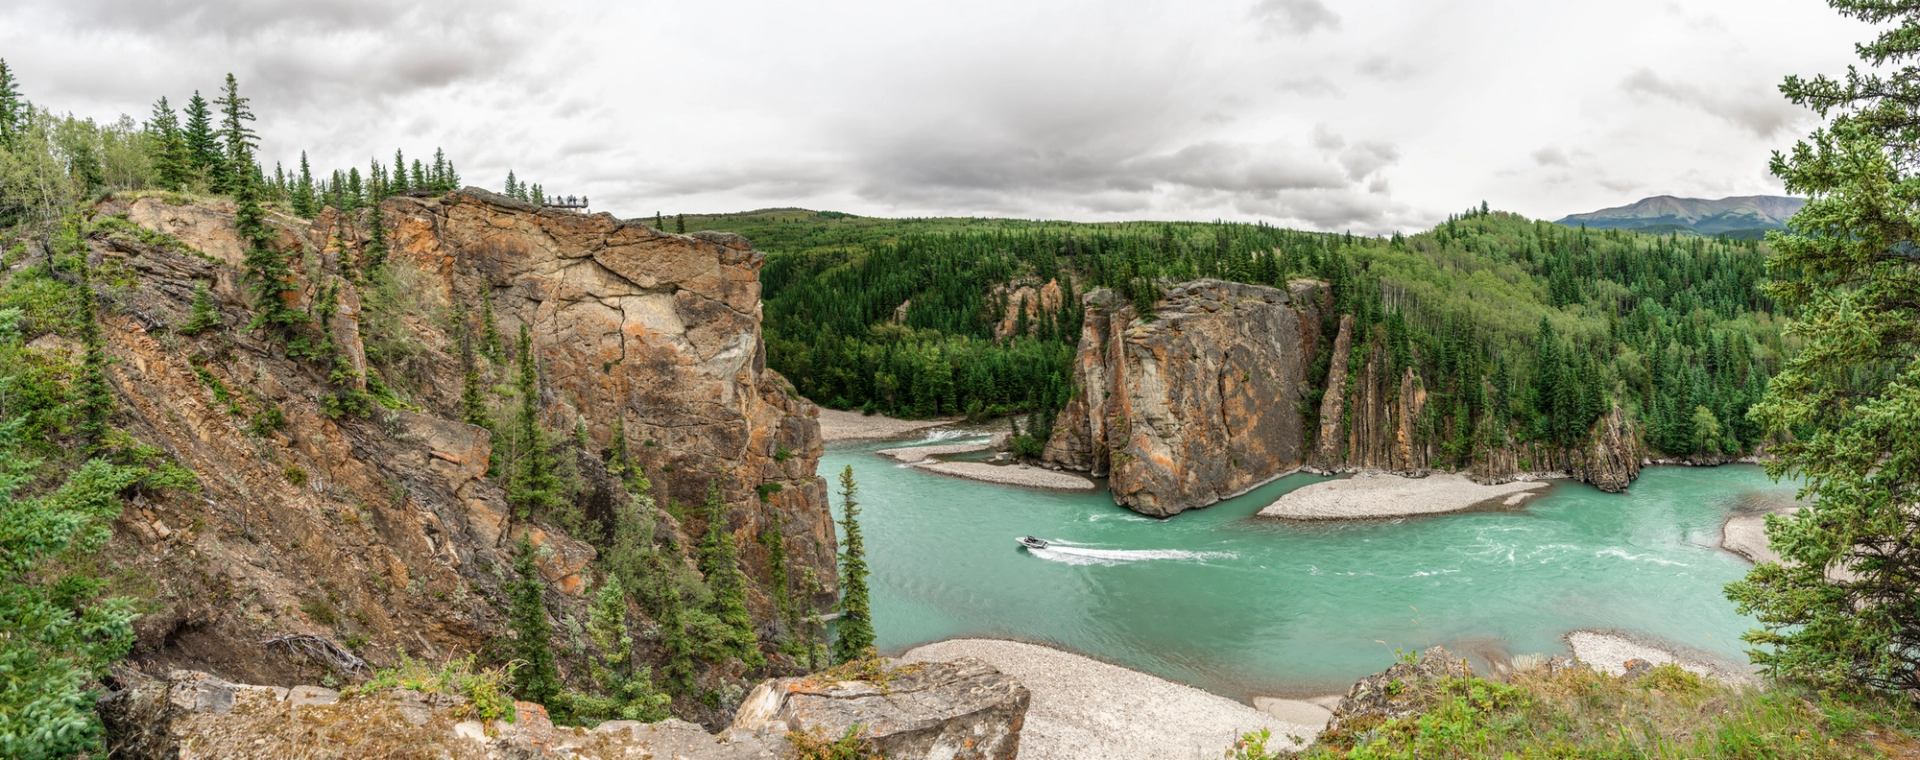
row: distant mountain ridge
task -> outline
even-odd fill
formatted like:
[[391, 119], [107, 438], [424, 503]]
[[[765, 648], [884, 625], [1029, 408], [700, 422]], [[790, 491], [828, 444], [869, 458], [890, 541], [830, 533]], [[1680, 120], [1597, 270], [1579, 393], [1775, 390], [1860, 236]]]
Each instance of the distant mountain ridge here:
[[1739, 196], [1716, 199], [1685, 198], [1662, 195], [1646, 198], [1626, 205], [1566, 216], [1556, 222], [1561, 225], [1602, 229], [1621, 229], [1655, 233], [1685, 232], [1702, 235], [1741, 238], [1758, 238], [1769, 230], [1784, 228], [1786, 221], [1805, 204], [1805, 199], [1783, 196]]

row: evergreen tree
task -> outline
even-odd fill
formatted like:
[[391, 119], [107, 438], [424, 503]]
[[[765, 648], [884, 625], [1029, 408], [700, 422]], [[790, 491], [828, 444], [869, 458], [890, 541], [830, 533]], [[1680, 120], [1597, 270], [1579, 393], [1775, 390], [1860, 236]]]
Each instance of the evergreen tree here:
[[389, 184], [390, 194], [398, 194], [405, 193], [410, 189], [408, 179], [407, 166], [401, 149], [395, 149], [392, 171], [389, 177]]
[[633, 652], [633, 636], [628, 621], [628, 594], [618, 575], [609, 576], [589, 607], [587, 632], [602, 656], [592, 669], [597, 684], [614, 702], [612, 716], [620, 719], [652, 722], [670, 717], [666, 708], [671, 698], [654, 688], [648, 668], [636, 662]]
[[520, 366], [517, 387], [519, 402], [514, 428], [519, 455], [507, 488], [509, 501], [514, 505], [519, 517], [524, 518], [562, 505], [557, 461], [550, 448], [548, 437], [539, 421], [540, 394], [537, 358], [533, 349], [528, 328], [522, 324], [518, 345]]
[[521, 197], [521, 192], [519, 184], [514, 172], [510, 169], [504, 185], [503, 194], [508, 197], [517, 199]]
[[513, 693], [521, 699], [545, 705], [553, 702], [561, 689], [555, 656], [551, 647], [552, 628], [543, 601], [545, 584], [540, 575], [536, 560], [536, 550], [524, 536], [518, 544], [514, 562], [515, 578], [508, 583], [509, 608], [509, 624], [515, 635], [511, 646], [517, 665], [512, 671]]
[[257, 169], [254, 162], [254, 152], [257, 148], [258, 138], [250, 123], [256, 119], [249, 106], [249, 99], [239, 95], [236, 78], [230, 72], [226, 77], [223, 95], [215, 102], [221, 109], [222, 118], [220, 134], [224, 149], [224, 162], [214, 174], [216, 191], [237, 195], [241, 186], [255, 184]]
[[484, 382], [472, 349], [472, 340], [465, 326], [463, 314], [461, 320], [462, 332], [460, 340], [460, 356], [463, 368], [462, 406], [462, 419], [468, 424], [492, 430], [492, 426], [484, 395]]
[[685, 603], [679, 584], [673, 581], [674, 576], [664, 552], [654, 551], [646, 555], [650, 575], [658, 580], [661, 587], [660, 599], [655, 612], [655, 618], [661, 632], [661, 647], [666, 656], [662, 673], [669, 687], [679, 694], [692, 693], [695, 683], [695, 645], [686, 623], [684, 607]]
[[155, 101], [146, 129], [151, 141], [153, 165], [156, 184], [165, 189], [180, 189], [188, 183], [191, 175], [191, 157], [177, 115], [164, 96]]
[[684, 214], [678, 214], [676, 217], [676, 221], [675, 230], [677, 234], [685, 234], [686, 231]]
[[1790, 192], [1809, 199], [1784, 232], [1773, 233], [1767, 292], [1795, 315], [1790, 329], [1803, 343], [1767, 387], [1752, 415], [1781, 439], [1767, 468], [1775, 477], [1799, 476], [1803, 508], [1790, 517], [1769, 519], [1767, 534], [1784, 561], [1761, 564], [1728, 590], [1743, 612], [1756, 615], [1764, 628], [1748, 634], [1754, 660], [1773, 674], [1825, 684], [1857, 684], [1912, 693], [1920, 689], [1920, 500], [1920, 310], [1920, 258], [1913, 254], [1912, 198], [1920, 185], [1920, 3], [1879, 0], [1828, 0], [1841, 15], [1881, 27], [1876, 38], [1855, 48], [1866, 64], [1837, 79], [1788, 77], [1781, 89], [1795, 104], [1810, 107], [1828, 121], [1787, 153], [1774, 153], [1772, 169]]
[[725, 626], [728, 639], [721, 643], [733, 656], [737, 657], [751, 669], [764, 665], [751, 617], [746, 606], [746, 578], [739, 564], [736, 546], [728, 523], [726, 507], [720, 496], [717, 485], [710, 482], [706, 499], [707, 528], [699, 553], [699, 563], [702, 574], [713, 595], [709, 612]]
[[316, 202], [315, 185], [307, 153], [303, 150], [300, 155], [299, 172], [291, 192], [291, 204], [295, 213], [309, 219], [315, 217], [318, 211]]
[[839, 477], [843, 507], [843, 514], [840, 524], [844, 535], [840, 560], [842, 594], [840, 602], [840, 612], [833, 649], [833, 659], [837, 663], [863, 658], [873, 649], [876, 637], [870, 610], [869, 590], [867, 584], [868, 569], [864, 557], [864, 544], [858, 521], [859, 507], [857, 499], [857, 486], [850, 464]]
[[362, 261], [363, 275], [370, 279], [383, 269], [389, 253], [389, 249], [385, 230], [384, 213], [381, 203], [374, 199], [370, 204], [368, 215], [369, 235], [362, 252]]
[[190, 336], [199, 334], [223, 326], [223, 321], [205, 282], [197, 282], [188, 320], [177, 328], [177, 332]]
[[18, 88], [18, 83], [5, 60], [0, 58], [0, 149], [11, 150], [17, 148], [20, 140], [26, 129], [30, 107]]
[[210, 182], [222, 166], [220, 144], [214, 130], [211, 110], [207, 101], [196, 90], [184, 110], [185, 118], [183, 137], [186, 146], [190, 169], [198, 180]]
[[83, 350], [81, 367], [74, 391], [78, 407], [76, 411], [76, 433], [86, 454], [90, 456], [98, 453], [106, 437], [114, 404], [113, 391], [105, 371], [107, 361], [103, 336], [100, 331], [97, 303], [91, 282], [87, 251], [81, 233], [81, 221], [75, 213], [67, 218], [59, 235], [59, 257], [74, 273], [77, 283], [75, 289], [80, 302], [80, 338]]

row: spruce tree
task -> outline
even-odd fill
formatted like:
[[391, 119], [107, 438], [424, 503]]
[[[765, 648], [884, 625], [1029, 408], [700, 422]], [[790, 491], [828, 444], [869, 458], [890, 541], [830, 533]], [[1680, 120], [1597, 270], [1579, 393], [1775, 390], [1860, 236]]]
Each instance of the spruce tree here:
[[191, 175], [191, 159], [177, 115], [164, 96], [155, 101], [146, 129], [151, 141], [152, 161], [156, 184], [163, 188], [176, 190], [185, 186]]
[[869, 590], [867, 584], [868, 570], [864, 556], [864, 543], [858, 520], [857, 485], [850, 464], [839, 476], [844, 515], [839, 523], [844, 534], [840, 560], [841, 586], [840, 612], [833, 649], [833, 658], [836, 664], [866, 657], [875, 645], [876, 636], [870, 610]]
[[462, 332], [460, 339], [460, 358], [463, 366], [462, 409], [462, 419], [468, 424], [492, 430], [492, 425], [485, 401], [482, 376], [473, 352], [470, 332], [465, 328], [464, 314], [461, 318]]
[[370, 279], [383, 269], [389, 253], [389, 249], [385, 230], [384, 213], [380, 202], [375, 198], [370, 204], [368, 215], [368, 239], [362, 250], [361, 260], [363, 277]]
[[695, 685], [695, 644], [687, 627], [684, 611], [685, 599], [664, 551], [653, 551], [646, 556], [650, 574], [661, 587], [655, 618], [661, 632], [661, 647], [666, 656], [662, 673], [670, 689], [680, 694], [691, 694]]
[[511, 646], [517, 665], [512, 671], [513, 693], [521, 699], [545, 705], [551, 703], [560, 692], [560, 684], [556, 661], [551, 645], [552, 628], [543, 601], [545, 584], [540, 575], [536, 560], [536, 550], [524, 536], [518, 544], [514, 562], [515, 578], [508, 583], [509, 608], [509, 624], [515, 635]]
[[89, 456], [97, 454], [106, 437], [114, 404], [113, 390], [105, 371], [107, 361], [103, 336], [100, 329], [97, 302], [91, 282], [86, 246], [81, 234], [79, 216], [75, 214], [67, 217], [59, 237], [60, 257], [74, 272], [76, 280], [75, 288], [81, 311], [80, 336], [83, 351], [80, 372], [75, 384], [76, 408], [76, 433], [82, 444], [82, 450]]
[[182, 334], [192, 336], [223, 326], [223, 322], [206, 283], [197, 281], [188, 319], [175, 330]]
[[249, 99], [239, 95], [236, 78], [230, 73], [226, 76], [223, 95], [215, 102], [221, 109], [222, 116], [220, 133], [224, 148], [223, 165], [214, 175], [216, 179], [214, 190], [237, 195], [241, 186], [254, 184], [257, 172], [254, 162], [254, 153], [257, 148], [258, 138], [250, 123], [256, 119], [249, 106]]
[[182, 130], [191, 172], [196, 180], [210, 183], [222, 166], [220, 145], [214, 130], [211, 110], [207, 101], [196, 90], [184, 110], [185, 122]]
[[514, 172], [510, 169], [505, 182], [503, 191], [503, 195], [512, 198], [519, 198], [520, 194], [519, 183]]
[[526, 518], [539, 511], [546, 511], [561, 505], [557, 462], [549, 446], [548, 437], [539, 422], [540, 397], [539, 393], [538, 362], [533, 349], [528, 328], [522, 324], [518, 344], [520, 367], [517, 388], [520, 401], [514, 427], [519, 456], [508, 485], [508, 496], [519, 517]]
[[671, 698], [654, 687], [648, 667], [637, 663], [633, 653], [633, 636], [628, 620], [628, 594], [619, 576], [613, 575], [608, 578], [594, 598], [588, 612], [587, 632], [602, 656], [592, 669], [596, 681], [604, 693], [614, 700], [614, 717], [652, 723], [670, 716], [666, 709]]
[[407, 166], [401, 149], [396, 149], [394, 154], [392, 170], [389, 178], [390, 194], [398, 194], [407, 192], [410, 188], [408, 181]]
[[1767, 534], [1784, 561], [1761, 564], [1728, 590], [1742, 612], [1753, 614], [1764, 627], [1746, 637], [1760, 648], [1751, 657], [1772, 674], [1825, 685], [1852, 684], [1913, 693], [1920, 688], [1920, 498], [1920, 320], [1920, 257], [1913, 254], [1912, 200], [1920, 186], [1920, 3], [1879, 0], [1828, 0], [1841, 15], [1880, 27], [1876, 38], [1855, 48], [1865, 62], [1840, 79], [1788, 77], [1780, 89], [1794, 104], [1810, 107], [1828, 122], [1785, 153], [1775, 153], [1770, 166], [1789, 192], [1809, 199], [1783, 232], [1772, 233], [1766, 292], [1794, 315], [1789, 330], [1801, 346], [1771, 382], [1751, 415], [1778, 438], [1769, 474], [1802, 478], [1802, 509], [1790, 517], [1769, 519]]
[[26, 129], [30, 107], [18, 88], [18, 83], [5, 60], [0, 58], [0, 149], [15, 149]]
[[317, 214], [315, 186], [307, 153], [303, 150], [300, 155], [299, 172], [291, 192], [291, 204], [295, 213], [303, 217], [311, 219]]
[[717, 485], [710, 482], [705, 505], [707, 528], [699, 553], [699, 566], [712, 595], [709, 611], [726, 627], [728, 639], [723, 643], [730, 653], [737, 657], [751, 669], [764, 664], [751, 616], [746, 608], [746, 577], [739, 564], [735, 543], [728, 523], [726, 506], [720, 496]]

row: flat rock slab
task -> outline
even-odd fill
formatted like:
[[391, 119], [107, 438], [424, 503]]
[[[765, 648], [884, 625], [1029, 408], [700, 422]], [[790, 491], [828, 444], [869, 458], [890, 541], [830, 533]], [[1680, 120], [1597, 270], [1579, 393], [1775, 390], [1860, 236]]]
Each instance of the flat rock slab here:
[[1359, 473], [1351, 477], [1312, 484], [1284, 494], [1257, 514], [1262, 517], [1299, 520], [1373, 519], [1457, 512], [1487, 503], [1514, 506], [1548, 487], [1548, 483], [1540, 481], [1517, 481], [1494, 485], [1479, 484], [1460, 474], [1433, 474], [1418, 479], [1382, 473]]

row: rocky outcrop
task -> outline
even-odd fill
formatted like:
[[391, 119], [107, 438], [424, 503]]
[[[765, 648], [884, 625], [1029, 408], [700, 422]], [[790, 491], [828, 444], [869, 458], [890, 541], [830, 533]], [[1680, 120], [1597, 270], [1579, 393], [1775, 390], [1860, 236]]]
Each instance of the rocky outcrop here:
[[[692, 504], [717, 485], [748, 567], [753, 607], [770, 619], [768, 551], [759, 536], [777, 522], [794, 578], [809, 568], [832, 592], [834, 536], [816, 466], [821, 447], [814, 409], [763, 363], [757, 277], [761, 256], [736, 236], [673, 236], [607, 216], [543, 210], [477, 190], [436, 197], [395, 197], [385, 202], [394, 285], [382, 292], [355, 280], [367, 241], [364, 220], [326, 214], [314, 221], [270, 212], [272, 238], [297, 266], [286, 299], [310, 310], [332, 289], [338, 309], [326, 327], [346, 372], [328, 372], [259, 331], [249, 330], [243, 251], [228, 203], [133, 196], [109, 198], [94, 216], [122, 216], [145, 231], [135, 235], [106, 224], [90, 236], [90, 259], [113, 279], [100, 285], [110, 378], [120, 402], [114, 424], [196, 474], [199, 491], [136, 499], [120, 519], [107, 559], [127, 581], [114, 587], [143, 605], [134, 660], [146, 668], [186, 667], [260, 683], [299, 683], [327, 675], [325, 664], [269, 642], [290, 632], [323, 637], [379, 665], [402, 650], [433, 661], [476, 650], [503, 634], [500, 585], [517, 538], [537, 544], [555, 618], [580, 617], [595, 549], [554, 525], [512, 518], [498, 479], [487, 474], [494, 443], [486, 429], [461, 422], [461, 334], [481, 340], [490, 306], [494, 331], [509, 338], [526, 325], [543, 372], [543, 423], [559, 432], [585, 425], [589, 447], [573, 468], [592, 518], [624, 504], [594, 454], [611, 443], [616, 418], [661, 497]], [[195, 336], [181, 333], [200, 285], [209, 290], [221, 326]], [[332, 407], [344, 388], [384, 394], [389, 402], [352, 415]], [[484, 378], [507, 383], [510, 354], [492, 361], [480, 350]], [[683, 536], [683, 528], [664, 513], [657, 516], [662, 536]]]
[[964, 658], [948, 662], [907, 664], [887, 673], [882, 681], [826, 680], [818, 676], [770, 680], [759, 685], [741, 704], [732, 727], [737, 731], [780, 734], [817, 729], [834, 738], [855, 725], [881, 756], [888, 758], [937, 758], [957, 760], [1012, 760], [1018, 753], [1021, 732], [1031, 696], [1024, 686], [978, 659]]
[[1467, 661], [1437, 646], [1422, 652], [1413, 659], [1397, 662], [1385, 671], [1365, 677], [1355, 683], [1334, 709], [1332, 718], [1323, 736], [1337, 737], [1354, 734], [1420, 711], [1433, 688], [1446, 679], [1471, 677], [1472, 671]]
[[1004, 340], [1017, 334], [1031, 334], [1038, 330], [1047, 319], [1056, 317], [1064, 302], [1063, 290], [1059, 279], [1051, 279], [1042, 284], [1035, 279], [1016, 281], [997, 286], [988, 294], [990, 302], [1004, 303], [1000, 317], [993, 329], [995, 340]]
[[591, 728], [554, 726], [540, 704], [514, 703], [512, 719], [485, 719], [465, 695], [392, 688], [363, 694], [309, 686], [289, 688], [237, 684], [200, 672], [177, 670], [157, 679], [123, 674], [129, 681], [103, 701], [103, 715], [114, 729], [114, 756], [132, 758], [308, 757], [321, 746], [328, 757], [510, 758], [676, 758], [682, 760], [783, 760], [794, 755], [790, 732], [835, 739], [856, 730], [869, 751], [892, 760], [1012, 760], [1016, 754], [1029, 698], [1024, 687], [977, 660], [910, 665], [879, 682], [852, 680], [815, 685], [800, 678], [762, 683], [733, 727], [716, 735], [688, 722], [671, 719], [652, 724], [612, 720]]
[[766, 578], [768, 557], [756, 538], [781, 514], [789, 559], [811, 569], [833, 589], [835, 541], [823, 480], [815, 473], [823, 445], [814, 404], [798, 396], [785, 379], [765, 365], [758, 272], [765, 258], [739, 236], [721, 233], [667, 234], [637, 222], [533, 207], [489, 193], [470, 190], [435, 198], [395, 198], [386, 206], [394, 257], [435, 275], [428, 283], [448, 304], [490, 301], [500, 330], [508, 334], [526, 325], [543, 368], [549, 419], [565, 430], [581, 422], [594, 446], [607, 447], [616, 428], [624, 429], [628, 449], [654, 480], [657, 498], [698, 505], [712, 484], [731, 507], [731, 525], [754, 578]]
[[1215, 280], [1199, 280], [1165, 287], [1150, 319], [1140, 319], [1133, 306], [1105, 288], [1088, 293], [1075, 371], [1076, 393], [1060, 416], [1042, 457], [1047, 464], [1108, 476], [1115, 502], [1147, 515], [1167, 516], [1224, 499], [1306, 463], [1305, 401], [1329, 290], [1319, 281], [1294, 281], [1287, 290]]

